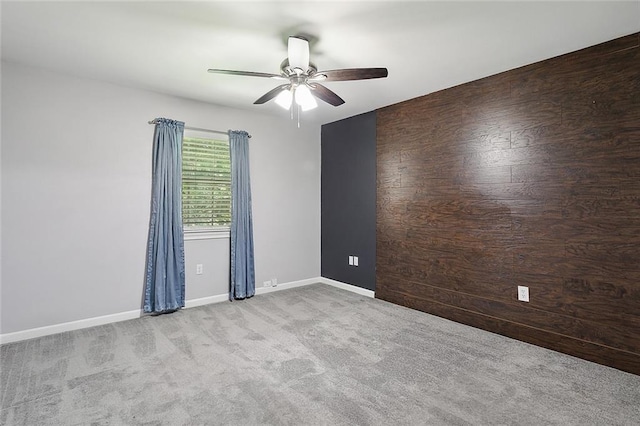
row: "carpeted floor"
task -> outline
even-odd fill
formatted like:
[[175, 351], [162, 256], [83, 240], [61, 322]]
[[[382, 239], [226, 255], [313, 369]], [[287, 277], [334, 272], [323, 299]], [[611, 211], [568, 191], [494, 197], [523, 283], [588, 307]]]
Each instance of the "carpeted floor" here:
[[222, 303], [184, 310], [168, 315], [133, 320], [1, 346], [1, 424], [6, 425], [394, 425], [638, 425], [640, 421], [640, 377], [418, 312], [320, 284], [256, 296], [246, 301]]

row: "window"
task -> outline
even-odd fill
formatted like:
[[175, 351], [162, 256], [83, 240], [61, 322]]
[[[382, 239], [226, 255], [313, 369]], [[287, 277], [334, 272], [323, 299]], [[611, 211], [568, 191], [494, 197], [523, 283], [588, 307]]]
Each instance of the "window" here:
[[183, 223], [185, 232], [228, 231], [231, 220], [231, 177], [229, 144], [228, 140], [211, 139], [210, 135], [204, 136], [192, 131], [186, 130], [183, 138], [182, 183]]

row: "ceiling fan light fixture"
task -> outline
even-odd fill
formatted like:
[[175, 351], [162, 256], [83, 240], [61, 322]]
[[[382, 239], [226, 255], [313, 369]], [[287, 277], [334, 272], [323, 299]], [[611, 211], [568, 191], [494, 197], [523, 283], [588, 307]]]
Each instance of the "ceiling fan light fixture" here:
[[287, 89], [288, 90], [283, 90], [279, 93], [275, 99], [275, 103], [279, 105], [281, 107], [288, 110], [291, 106], [293, 101], [293, 96], [292, 91]]
[[308, 86], [304, 85], [300, 85], [295, 90], [295, 99], [296, 103], [300, 106], [303, 111], [307, 111], [313, 109], [317, 107], [317, 103], [310, 90]]

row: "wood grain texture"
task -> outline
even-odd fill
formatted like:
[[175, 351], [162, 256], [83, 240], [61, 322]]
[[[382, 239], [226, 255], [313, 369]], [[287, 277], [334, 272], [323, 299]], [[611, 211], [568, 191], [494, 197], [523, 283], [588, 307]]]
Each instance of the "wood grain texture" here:
[[[376, 297], [637, 374], [640, 368], [640, 34], [632, 35], [381, 109], [377, 114], [377, 240]], [[516, 286], [529, 286], [531, 302], [517, 302]]]

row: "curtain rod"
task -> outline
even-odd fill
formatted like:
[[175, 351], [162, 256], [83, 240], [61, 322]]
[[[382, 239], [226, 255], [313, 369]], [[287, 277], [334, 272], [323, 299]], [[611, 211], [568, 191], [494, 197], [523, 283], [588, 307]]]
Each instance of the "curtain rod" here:
[[[190, 130], [207, 132], [212, 133], [223, 134], [228, 136], [228, 132], [209, 129], [187, 126], [185, 124], [184, 129]], [[156, 120], [154, 119], [155, 120], [151, 120], [147, 123], [152, 124], [156, 124]], [[250, 138], [252, 137], [249, 133], [248, 137]]]

